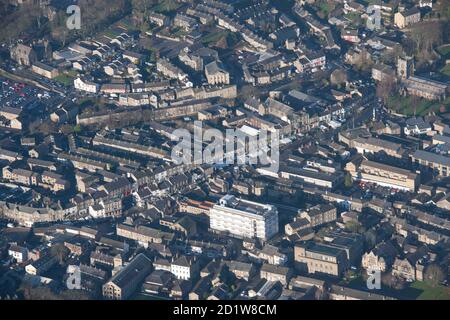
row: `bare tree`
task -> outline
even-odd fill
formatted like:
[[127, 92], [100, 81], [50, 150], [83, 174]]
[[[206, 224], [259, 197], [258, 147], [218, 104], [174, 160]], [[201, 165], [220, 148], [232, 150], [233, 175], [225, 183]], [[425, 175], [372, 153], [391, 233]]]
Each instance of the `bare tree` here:
[[388, 101], [389, 97], [395, 94], [397, 90], [397, 86], [396, 79], [392, 76], [388, 76], [381, 80], [383, 81], [378, 82], [376, 90], [376, 93], [379, 98], [382, 98], [385, 105]]
[[426, 268], [425, 274], [424, 276], [424, 280], [432, 286], [435, 287], [437, 286], [444, 281], [445, 277], [445, 275], [441, 268], [436, 264], [432, 264]]

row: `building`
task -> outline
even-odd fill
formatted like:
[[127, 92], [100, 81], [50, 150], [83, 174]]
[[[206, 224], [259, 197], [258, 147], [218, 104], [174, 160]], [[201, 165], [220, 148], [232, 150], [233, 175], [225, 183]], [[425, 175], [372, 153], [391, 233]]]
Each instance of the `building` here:
[[30, 66], [37, 61], [37, 55], [33, 48], [29, 46], [27, 46], [23, 44], [18, 44], [12, 48], [10, 52], [11, 59], [17, 62], [19, 65]]
[[447, 96], [449, 85], [446, 83], [441, 82], [421, 77], [416, 76], [412, 76], [408, 78], [403, 80], [401, 84], [402, 89], [405, 94], [417, 96], [430, 100], [445, 100]]
[[373, 270], [378, 270], [382, 272], [385, 272], [390, 269], [395, 260], [398, 253], [396, 248], [389, 242], [382, 242], [369, 252], [365, 253], [362, 258], [361, 264], [364, 269]]
[[148, 16], [149, 21], [154, 24], [160, 26], [160, 27], [165, 25], [168, 21], [168, 19], [165, 15], [154, 12], [150, 12], [150, 13]]
[[368, 138], [358, 137], [351, 142], [350, 146], [356, 149], [359, 154], [372, 153], [384, 152], [389, 156], [397, 158], [402, 158], [404, 150], [400, 144], [395, 143], [377, 138], [370, 137]]
[[184, 280], [188, 280], [197, 278], [199, 274], [199, 268], [198, 261], [195, 257], [183, 255], [173, 261], [170, 266], [170, 271], [177, 279]]
[[91, 93], [98, 93], [99, 89], [100, 89], [100, 85], [93, 82], [87, 81], [80, 78], [76, 78], [74, 81], [74, 85], [75, 89]]
[[130, 93], [128, 94], [121, 94], [119, 97], [119, 105], [137, 107], [137, 106], [141, 106], [150, 105], [151, 101], [150, 102], [150, 97], [148, 94], [142, 93]]
[[413, 57], [399, 57], [397, 61], [397, 76], [402, 79], [406, 79], [414, 75], [414, 61]]
[[216, 204], [210, 211], [210, 228], [215, 231], [223, 232], [227, 232], [234, 236], [241, 238], [258, 238], [262, 240], [267, 240], [278, 233], [278, 211], [274, 206], [262, 204], [237, 198], [231, 195], [226, 195], [220, 199], [219, 204]]
[[320, 204], [313, 207], [306, 211], [304, 211], [300, 214], [300, 218], [303, 218], [309, 221], [311, 227], [315, 227], [335, 221], [337, 218], [337, 209], [333, 205], [327, 204]]
[[53, 79], [59, 75], [59, 73], [58, 69], [50, 65], [39, 62], [34, 62], [32, 66], [31, 70], [37, 74], [47, 78], [49, 79]]
[[402, 12], [397, 12], [394, 16], [394, 22], [397, 27], [401, 29], [402, 29], [408, 26], [416, 23], [420, 21], [421, 16], [420, 11], [417, 7], [414, 7], [410, 9]]
[[122, 55], [123, 58], [128, 60], [134, 64], [137, 65], [141, 64], [144, 61], [145, 57], [144, 55], [131, 51], [126, 50], [128, 51], [124, 51]]
[[183, 14], [177, 13], [174, 18], [173, 22], [174, 26], [176, 26], [182, 28], [187, 31], [188, 31], [192, 29], [197, 26], [197, 21], [196, 19]]
[[328, 294], [329, 299], [334, 300], [396, 300], [395, 298], [376, 293], [372, 291], [365, 291], [341, 286], [337, 285], [331, 285]]
[[145, 247], [147, 247], [149, 243], [158, 243], [169, 242], [173, 240], [174, 234], [160, 230], [141, 225], [142, 226], [133, 226], [125, 224], [118, 224], [116, 227], [116, 231], [117, 235], [129, 239], [134, 240]]
[[310, 229], [310, 223], [307, 219], [295, 217], [293, 222], [289, 223], [285, 225], [285, 231], [286, 235], [290, 236], [299, 232], [300, 231]]
[[358, 30], [354, 30], [344, 29], [341, 32], [341, 38], [346, 41], [353, 43], [359, 43], [360, 41], [359, 35], [358, 34]]
[[216, 61], [215, 61], [210, 63], [205, 66], [205, 74], [209, 85], [210, 84], [214, 85], [221, 84], [229, 84], [230, 82], [230, 76], [228, 72], [222, 68], [218, 62]]
[[432, 169], [436, 174], [446, 177], [450, 175], [450, 157], [449, 157], [431, 152], [422, 150], [416, 150], [411, 156], [413, 164], [419, 168], [424, 167], [428, 167]]
[[394, 69], [387, 65], [383, 64], [377, 64], [372, 67], [372, 78], [377, 81], [384, 81], [390, 79], [395, 79], [395, 73]]
[[181, 51], [178, 56], [181, 62], [185, 64], [196, 71], [204, 71], [204, 66], [211, 62], [218, 60], [219, 58], [218, 52], [210, 48], [204, 48], [202, 47], [192, 52], [185, 50]]
[[18, 205], [0, 201], [0, 207], [3, 212], [3, 216], [24, 226], [31, 227], [34, 223], [41, 222], [54, 222], [63, 220], [65, 215], [63, 210], [59, 209], [45, 208], [37, 208], [29, 206]]
[[174, 65], [167, 59], [158, 59], [157, 64], [157, 71], [161, 73], [165, 76], [172, 79], [178, 79], [182, 81], [183, 80], [187, 79], [188, 77], [182, 70]]
[[42, 187], [47, 187], [56, 192], [69, 188], [70, 184], [68, 181], [64, 180], [62, 175], [57, 174], [53, 172], [47, 171], [45, 171], [40, 175], [41, 181], [40, 185], [44, 186]]
[[359, 265], [363, 251], [363, 238], [360, 234], [356, 233], [339, 231], [330, 231], [326, 232], [323, 238], [324, 242], [329, 245], [342, 250], [345, 251], [347, 260], [351, 266]]
[[424, 266], [422, 265], [416, 260], [410, 256], [403, 259], [399, 258], [396, 258], [392, 266], [392, 275], [410, 281], [423, 281], [423, 276]]
[[26, 266], [25, 268], [25, 272], [32, 275], [40, 275], [44, 273], [54, 266], [57, 262], [57, 260], [56, 256], [53, 256], [49, 254], [46, 254], [38, 259], [38, 260], [34, 261]]
[[16, 260], [17, 263], [22, 263], [28, 260], [28, 249], [25, 247], [20, 246], [12, 244], [8, 250], [8, 255], [12, 257]]
[[4, 167], [2, 171], [2, 175], [3, 179], [11, 181], [20, 184], [29, 186], [34, 185], [38, 185], [38, 182], [39, 174], [29, 170], [23, 169], [12, 169], [8, 166]]
[[368, 160], [362, 158], [358, 158], [346, 164], [346, 169], [352, 176], [354, 180], [373, 183], [386, 187], [395, 188], [412, 192], [420, 185], [420, 176], [408, 170]]
[[102, 288], [103, 298], [111, 300], [124, 300], [130, 297], [151, 271], [152, 267], [152, 263], [150, 259], [142, 253], [139, 253], [133, 260], [114, 275]]
[[252, 263], [247, 263], [239, 261], [231, 260], [233, 261], [226, 261], [225, 263], [228, 268], [229, 271], [235, 275], [237, 279], [243, 279], [247, 281], [254, 276], [255, 272], [255, 268]]
[[339, 276], [348, 268], [348, 259], [345, 250], [341, 249], [329, 244], [321, 244], [309, 241], [304, 243], [296, 245], [294, 249], [294, 259], [297, 270], [304, 271], [312, 274], [317, 273], [326, 274], [334, 276]]
[[0, 108], [0, 127], [7, 127], [19, 130], [22, 130], [22, 126], [23, 127], [21, 118], [22, 116], [22, 109], [13, 107], [4, 106]]
[[285, 254], [280, 252], [279, 248], [275, 246], [267, 244], [258, 252], [258, 257], [259, 259], [264, 261], [269, 264], [278, 265], [284, 265], [288, 260], [288, 256]]
[[89, 247], [89, 241], [85, 238], [78, 235], [64, 242], [64, 246], [69, 249], [71, 253], [80, 256], [86, 252], [86, 251]]
[[284, 165], [280, 167], [279, 176], [286, 179], [299, 181], [303, 183], [318, 186], [327, 188], [331, 189], [337, 186], [342, 180], [342, 172], [334, 173], [324, 173], [319, 171], [315, 171], [292, 166], [286, 166]]
[[287, 286], [293, 274], [292, 269], [288, 268], [289, 267], [278, 266], [270, 264], [263, 264], [260, 270], [260, 278], [263, 279], [274, 282], [279, 281], [283, 286]]

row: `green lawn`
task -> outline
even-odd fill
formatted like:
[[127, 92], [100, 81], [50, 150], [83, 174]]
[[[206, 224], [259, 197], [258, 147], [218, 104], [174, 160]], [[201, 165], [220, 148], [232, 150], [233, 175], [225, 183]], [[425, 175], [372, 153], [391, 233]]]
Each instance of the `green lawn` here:
[[431, 101], [424, 99], [416, 99], [417, 103], [412, 96], [405, 97], [397, 95], [389, 98], [387, 105], [392, 110], [397, 113], [403, 114], [409, 116], [415, 115], [418, 116], [422, 116], [427, 115], [430, 111], [438, 112], [441, 105], [447, 106], [446, 107], [449, 112], [450, 104], [450, 98], [448, 98], [444, 101], [440, 102], [436, 101]]
[[178, 3], [174, 0], [164, 0], [160, 2], [160, 3], [153, 7], [153, 9], [155, 12], [162, 13], [166, 13], [168, 12], [177, 10], [181, 5], [182, 4]]
[[410, 287], [411, 288], [406, 289], [406, 291], [411, 290], [417, 290], [421, 291], [420, 295], [415, 299], [422, 300], [450, 300], [450, 288], [448, 287], [441, 286], [433, 287], [425, 282], [421, 282], [417, 281], [413, 283], [412, 283]]
[[70, 76], [72, 75], [65, 74], [61, 74], [55, 78], [55, 80], [61, 83], [66, 86], [71, 86], [73, 83], [74, 77]]
[[441, 73], [446, 75], [449, 76], [450, 76], [450, 64], [447, 64], [447, 65], [443, 67], [440, 71]]
[[223, 37], [225, 37], [228, 35], [229, 31], [225, 31], [225, 30], [223, 31], [215, 32], [211, 32], [201, 39], [201, 41], [204, 45], [208, 45], [216, 42]]
[[66, 73], [67, 75], [74, 78], [77, 77], [78, 72], [77, 71], [72, 69], [73, 70], [68, 70]]
[[344, 15], [344, 17], [348, 19], [353, 23], [357, 24], [361, 22], [362, 21], [361, 16], [359, 13], [354, 12], [350, 12]]
[[107, 29], [104, 33], [103, 31], [103, 35], [105, 35], [105, 36], [110, 38], [114, 38], [120, 35], [119, 33], [113, 31], [108, 29], [108, 31]]
[[188, 34], [188, 32], [187, 32], [182, 28], [177, 28], [172, 30], [172, 34], [177, 37], [182, 37]]
[[445, 58], [450, 58], [450, 45], [444, 45], [437, 49], [438, 52]]

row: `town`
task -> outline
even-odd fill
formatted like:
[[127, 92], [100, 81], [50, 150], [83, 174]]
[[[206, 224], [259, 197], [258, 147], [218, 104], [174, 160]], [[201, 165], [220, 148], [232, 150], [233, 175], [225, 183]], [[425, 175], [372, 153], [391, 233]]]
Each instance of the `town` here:
[[[450, 0], [7, 0], [0, 7], [0, 271], [0, 300], [383, 300], [450, 299], [450, 33]], [[200, 161], [175, 161], [181, 130], [188, 135], [188, 149], [197, 144], [204, 153], [223, 134], [227, 147], [236, 145], [229, 131], [243, 135], [242, 152], [271, 154], [268, 162], [243, 163], [233, 155], [215, 154], [214, 162], [200, 155]]]

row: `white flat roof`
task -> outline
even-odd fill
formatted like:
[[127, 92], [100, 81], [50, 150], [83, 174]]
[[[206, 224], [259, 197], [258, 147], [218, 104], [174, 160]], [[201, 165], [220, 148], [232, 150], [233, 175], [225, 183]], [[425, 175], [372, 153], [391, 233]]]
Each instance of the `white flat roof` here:
[[241, 131], [247, 135], [254, 136], [258, 136], [259, 132], [259, 130], [249, 126], [245, 125], [241, 127], [240, 130]]

